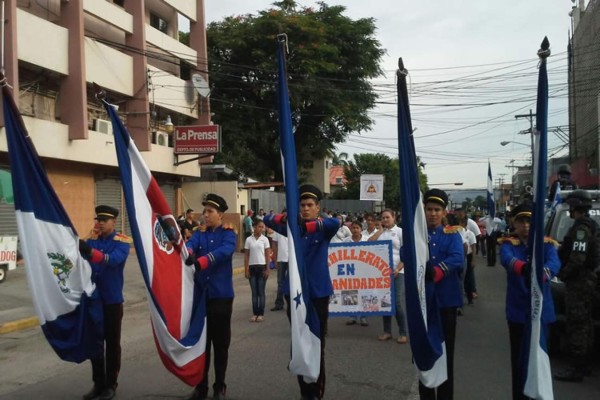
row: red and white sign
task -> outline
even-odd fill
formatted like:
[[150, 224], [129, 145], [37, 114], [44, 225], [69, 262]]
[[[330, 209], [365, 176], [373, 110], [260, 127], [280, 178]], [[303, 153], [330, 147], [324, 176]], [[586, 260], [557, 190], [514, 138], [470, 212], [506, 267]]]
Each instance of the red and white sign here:
[[174, 154], [213, 154], [221, 151], [221, 142], [220, 125], [199, 125], [197, 126], [179, 126], [175, 127], [175, 141]]

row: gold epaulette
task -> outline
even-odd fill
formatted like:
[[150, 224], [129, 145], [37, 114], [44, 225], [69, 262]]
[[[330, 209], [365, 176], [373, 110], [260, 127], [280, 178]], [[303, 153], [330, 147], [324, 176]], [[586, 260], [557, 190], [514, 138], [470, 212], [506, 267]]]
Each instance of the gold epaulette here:
[[459, 233], [462, 227], [457, 225], [455, 226], [450, 225], [446, 225], [443, 229], [443, 231], [446, 235], [447, 234]]
[[560, 246], [558, 242], [552, 238], [547, 236], [545, 237], [544, 238], [544, 243], [549, 243], [553, 245], [558, 248]]
[[129, 244], [133, 243], [133, 239], [128, 236], [120, 233], [114, 236], [114, 240], [120, 241], [125, 243]]
[[233, 233], [236, 233], [234, 227], [231, 223], [226, 223], [228, 224], [224, 224], [223, 223], [222, 228], [226, 230], [231, 230], [235, 232]]
[[516, 246], [520, 245], [521, 243], [521, 242], [517, 237], [511, 236], [507, 236], [509, 237], [504, 237], [498, 238], [497, 242], [500, 244], [506, 243], [510, 243]]

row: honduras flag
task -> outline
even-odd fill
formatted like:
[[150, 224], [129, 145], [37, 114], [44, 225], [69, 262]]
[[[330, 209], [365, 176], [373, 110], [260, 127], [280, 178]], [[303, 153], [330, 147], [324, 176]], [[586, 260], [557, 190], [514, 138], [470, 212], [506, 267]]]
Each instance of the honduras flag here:
[[488, 166], [487, 189], [487, 203], [488, 213], [490, 220], [492, 224], [495, 217], [495, 204], [493, 190], [493, 183], [491, 169], [491, 165], [488, 160]]
[[398, 142], [400, 169], [401, 200], [403, 239], [403, 259], [405, 267], [405, 281], [407, 320], [414, 362], [419, 372], [419, 379], [426, 387], [435, 388], [447, 380], [447, 365], [443, 333], [439, 313], [434, 295], [434, 283], [425, 283], [425, 268], [429, 257], [428, 246], [428, 235], [422, 196], [419, 185], [416, 154], [412, 132], [412, 127], [406, 82], [407, 72], [400, 58], [398, 76]]
[[167, 369], [181, 380], [190, 385], [196, 385], [202, 381], [205, 364], [206, 330], [206, 308], [204, 288], [194, 284], [194, 269], [185, 265], [188, 254], [174, 217], [163, 195], [113, 106], [102, 100], [112, 121], [117, 156], [127, 211], [138, 259], [146, 286], [155, 341], [160, 358]]
[[320, 371], [320, 357], [321, 353], [320, 332], [320, 327], [317, 314], [309, 297], [308, 281], [301, 249], [301, 234], [299, 224], [299, 195], [295, 145], [292, 127], [290, 105], [287, 84], [287, 74], [285, 62], [285, 51], [287, 44], [287, 35], [278, 35], [278, 101], [281, 153], [286, 197], [289, 261], [288, 265], [291, 301], [293, 300], [291, 309], [292, 357], [288, 368], [294, 374], [303, 376], [306, 382], [315, 382], [318, 378]]
[[526, 396], [536, 399], [553, 399], [552, 379], [549, 358], [547, 351], [547, 340], [541, 322], [543, 299], [542, 285], [545, 273], [544, 268], [544, 207], [546, 196], [547, 150], [548, 89], [548, 84], [546, 60], [550, 54], [548, 38], [544, 38], [539, 53], [540, 60], [536, 117], [536, 129], [534, 133], [534, 144], [533, 209], [531, 225], [528, 238], [529, 258], [531, 262], [531, 317], [529, 321], [531, 325], [526, 327], [526, 333], [529, 337], [525, 346], [525, 357], [520, 358], [527, 361], [527, 367], [522, 369], [527, 371], [524, 390]]
[[80, 256], [78, 244], [78, 235], [61, 203], [53, 189], [17, 109], [8, 87], [2, 87], [5, 124], [12, 176], [15, 209], [22, 252], [27, 265], [26, 274], [34, 305], [43, 332], [51, 346], [62, 360], [80, 362], [101, 355], [103, 348], [102, 305], [95, 291], [95, 286], [91, 280], [92, 271], [89, 263]]
[[561, 193], [560, 184], [556, 185], [556, 190], [553, 200], [552, 198], [551, 208], [553, 211], [560, 202], [561, 204], [562, 199], [561, 198]]

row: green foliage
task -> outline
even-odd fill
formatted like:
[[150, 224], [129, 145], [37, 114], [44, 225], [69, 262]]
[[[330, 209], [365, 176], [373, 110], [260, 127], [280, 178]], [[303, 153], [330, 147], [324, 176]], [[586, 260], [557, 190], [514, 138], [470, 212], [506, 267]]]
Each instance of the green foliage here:
[[213, 121], [223, 126], [223, 152], [217, 155], [216, 162], [225, 163], [240, 173], [263, 180], [282, 179], [279, 150], [276, 90], [277, 74], [276, 51], [278, 34], [287, 33], [289, 53], [287, 67], [293, 128], [295, 133], [297, 157], [300, 166], [303, 161], [322, 158], [351, 133], [369, 130], [373, 122], [366, 112], [374, 107], [377, 96], [369, 80], [382, 74], [379, 63], [384, 51], [376, 39], [374, 20], [370, 18], [353, 20], [343, 15], [345, 7], [319, 3], [319, 8], [301, 7], [292, 0], [284, 0], [257, 14], [232, 16], [209, 25], [207, 31], [211, 97], [211, 110], [214, 114]]

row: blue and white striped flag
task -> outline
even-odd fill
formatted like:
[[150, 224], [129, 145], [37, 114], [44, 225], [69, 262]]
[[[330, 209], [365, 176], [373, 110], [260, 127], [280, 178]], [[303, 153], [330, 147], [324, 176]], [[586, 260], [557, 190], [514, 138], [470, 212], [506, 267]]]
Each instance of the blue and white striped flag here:
[[561, 198], [561, 193], [560, 184], [557, 184], [556, 186], [556, 190], [553, 200], [552, 198], [551, 209], [555, 209], [558, 204], [561, 203], [562, 199]]
[[491, 165], [488, 160], [488, 167], [487, 190], [487, 205], [489, 218], [492, 223], [495, 216], [495, 205], [493, 189], [493, 183], [491, 169]]
[[550, 55], [548, 38], [544, 38], [539, 53], [540, 59], [536, 115], [536, 129], [534, 133], [534, 144], [533, 209], [532, 218], [528, 241], [529, 257], [532, 266], [531, 271], [531, 314], [526, 331], [528, 342], [523, 346], [525, 353], [521, 360], [527, 360], [526, 368], [522, 369], [528, 372], [525, 380], [524, 395], [536, 399], [553, 399], [552, 379], [549, 358], [547, 350], [547, 341], [541, 320], [542, 315], [543, 295], [542, 287], [544, 276], [544, 208], [546, 196], [547, 152], [548, 89], [546, 58]]
[[406, 71], [400, 58], [398, 76], [398, 142], [400, 169], [401, 202], [403, 238], [403, 260], [404, 264], [407, 319], [413, 358], [419, 373], [419, 379], [425, 387], [435, 388], [447, 380], [447, 362], [441, 321], [434, 294], [434, 283], [425, 283], [425, 269], [429, 256], [427, 227], [422, 197], [419, 184], [416, 153], [412, 133], [412, 127], [406, 82]]
[[8, 88], [4, 85], [2, 89], [4, 114], [11, 170], [17, 223], [23, 256], [27, 266], [26, 274], [34, 305], [42, 329], [47, 340], [61, 359], [78, 363], [99, 356], [103, 350], [103, 328], [102, 305], [95, 291], [95, 286], [91, 281], [92, 272], [90, 264], [80, 256], [77, 233], [50, 182]]
[[278, 35], [278, 103], [281, 152], [286, 198], [288, 239], [290, 296], [292, 301], [291, 310], [292, 355], [289, 367], [291, 373], [303, 376], [306, 382], [316, 381], [319, 375], [321, 349], [319, 320], [316, 311], [309, 297], [308, 280], [301, 249], [301, 234], [298, 222], [299, 218], [299, 195], [295, 145], [292, 126], [285, 59], [286, 41], [286, 35]]

